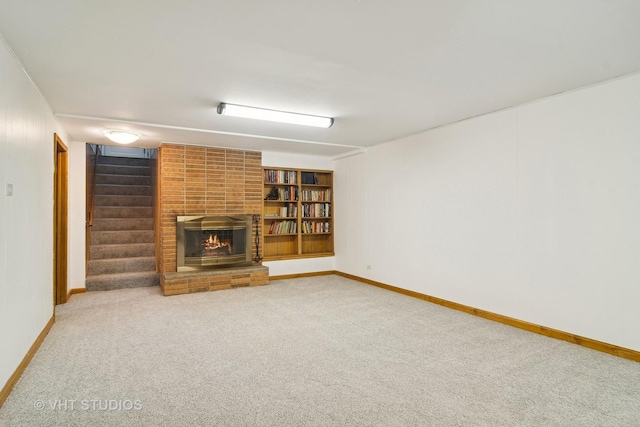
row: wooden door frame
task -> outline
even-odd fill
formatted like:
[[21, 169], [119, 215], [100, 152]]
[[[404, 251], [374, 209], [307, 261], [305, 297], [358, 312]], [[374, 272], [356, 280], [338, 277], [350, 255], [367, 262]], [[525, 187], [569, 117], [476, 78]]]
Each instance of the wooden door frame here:
[[53, 239], [54, 246], [53, 275], [53, 301], [54, 305], [67, 303], [67, 284], [68, 244], [68, 148], [56, 133], [54, 133], [54, 225], [53, 230], [54, 234]]

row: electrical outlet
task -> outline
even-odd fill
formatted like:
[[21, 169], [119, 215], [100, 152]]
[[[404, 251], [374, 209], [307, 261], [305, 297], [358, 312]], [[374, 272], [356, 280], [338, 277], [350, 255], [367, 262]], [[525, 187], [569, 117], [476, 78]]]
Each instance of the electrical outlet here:
[[13, 184], [11, 183], [7, 183], [6, 186], [6, 196], [13, 196]]

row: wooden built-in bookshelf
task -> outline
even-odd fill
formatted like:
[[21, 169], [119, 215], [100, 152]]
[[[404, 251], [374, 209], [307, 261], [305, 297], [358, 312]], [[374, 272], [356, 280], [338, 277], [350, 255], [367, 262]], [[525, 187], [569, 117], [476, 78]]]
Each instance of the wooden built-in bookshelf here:
[[333, 214], [334, 210], [333, 171], [264, 167], [263, 172], [263, 257], [265, 261], [311, 257], [334, 256], [334, 231]]

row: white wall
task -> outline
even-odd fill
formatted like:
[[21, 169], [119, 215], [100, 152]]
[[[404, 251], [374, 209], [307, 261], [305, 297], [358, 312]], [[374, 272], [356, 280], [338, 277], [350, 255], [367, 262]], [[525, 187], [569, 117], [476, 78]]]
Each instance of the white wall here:
[[299, 169], [308, 169], [333, 170], [333, 163], [330, 157], [304, 155], [276, 152], [262, 151], [262, 163], [263, 167], [287, 167]]
[[[66, 135], [56, 122], [48, 105], [40, 95], [0, 37], [0, 139], [0, 296], [0, 344], [0, 388], [4, 386], [53, 314], [53, 213], [54, 131], [66, 142]], [[5, 196], [6, 183], [13, 184], [13, 197]]]
[[640, 279], [640, 75], [635, 75], [432, 130], [405, 139], [372, 147], [364, 154], [335, 161], [336, 204], [336, 268], [337, 270], [640, 351]]
[[68, 144], [69, 176], [69, 230], [68, 253], [69, 262], [68, 275], [68, 289], [81, 289], [85, 288], [85, 252], [86, 243], [85, 239], [86, 209], [86, 144], [83, 142], [72, 142]]
[[[329, 271], [335, 270], [335, 257], [322, 257], [318, 258], [312, 258], [264, 262], [262, 264], [268, 267], [270, 276], [275, 276], [316, 272]], [[264, 151], [262, 154], [262, 163], [263, 167], [288, 167], [298, 169], [306, 169], [333, 170], [333, 163], [329, 157], [301, 155]]]

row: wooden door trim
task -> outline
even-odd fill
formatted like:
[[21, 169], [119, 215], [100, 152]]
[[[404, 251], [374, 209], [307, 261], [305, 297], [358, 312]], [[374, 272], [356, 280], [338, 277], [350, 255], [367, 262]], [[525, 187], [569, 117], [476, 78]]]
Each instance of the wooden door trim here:
[[53, 267], [54, 305], [66, 303], [67, 299], [68, 232], [68, 148], [57, 134], [54, 133], [54, 239], [54, 263]]

